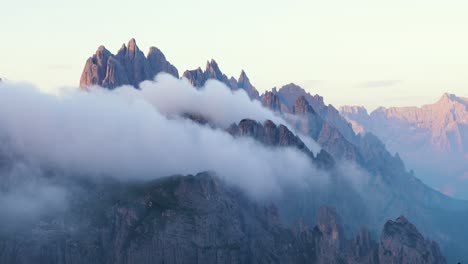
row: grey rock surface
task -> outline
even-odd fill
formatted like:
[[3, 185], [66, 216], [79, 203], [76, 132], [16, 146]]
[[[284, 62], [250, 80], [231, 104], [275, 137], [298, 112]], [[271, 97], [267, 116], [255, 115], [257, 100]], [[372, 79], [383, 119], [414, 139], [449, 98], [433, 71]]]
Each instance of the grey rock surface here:
[[160, 50], [154, 47], [151, 47], [146, 57], [137, 45], [135, 39], [131, 39], [126, 46], [124, 43], [115, 56], [103, 46], [100, 46], [94, 55], [87, 60], [80, 79], [80, 85], [81, 89], [86, 89], [94, 85], [97, 85], [111, 89], [124, 85], [131, 85], [137, 88], [142, 81], [151, 80], [160, 72], [165, 72], [170, 74], [177, 78], [179, 77], [177, 69], [168, 61]]
[[213, 58], [211, 61], [207, 61], [204, 72], [200, 67], [194, 70], [188, 70], [183, 73], [183, 77], [189, 80], [192, 85], [199, 88], [203, 86], [208, 80], [212, 79], [217, 80], [223, 83], [232, 90], [243, 89], [251, 99], [260, 99], [259, 93], [256, 89], [251, 83], [247, 75], [243, 69], [238, 79], [232, 77], [228, 78], [220, 69], [218, 64]]
[[[372, 241], [367, 235], [348, 240], [344, 238], [340, 219], [333, 209], [325, 207], [319, 209], [317, 226], [311, 229], [304, 225], [289, 228], [280, 222], [277, 209], [273, 204], [254, 202], [237, 190], [226, 186], [222, 181], [209, 173], [202, 173], [195, 176], [173, 176], [149, 182], [133, 183], [112, 182], [87, 188], [86, 196], [75, 196], [73, 206], [65, 216], [53, 218], [23, 229], [20, 234], [0, 235], [0, 262], [13, 264], [40, 263], [122, 263], [296, 263], [358, 263], [354, 261], [367, 256], [374, 263], [409, 263], [399, 259], [388, 260], [385, 256], [401, 254], [401, 245], [410, 253], [412, 263], [445, 263], [434, 244], [425, 243], [422, 236], [408, 223], [392, 229], [393, 221], [387, 224], [381, 239], [385, 242], [389, 235], [404, 238], [409, 237], [416, 241], [408, 243], [405, 239], [391, 240], [390, 246], [379, 247], [379, 259], [373, 259], [376, 242]], [[426, 254], [437, 257], [425, 259]]]

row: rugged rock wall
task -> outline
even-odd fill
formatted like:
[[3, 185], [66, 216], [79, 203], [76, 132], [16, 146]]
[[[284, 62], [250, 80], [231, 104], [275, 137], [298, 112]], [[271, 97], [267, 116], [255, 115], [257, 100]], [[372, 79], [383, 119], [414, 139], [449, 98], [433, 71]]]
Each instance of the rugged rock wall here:
[[135, 40], [131, 39], [126, 47], [124, 43], [115, 56], [103, 46], [100, 46], [94, 55], [87, 60], [80, 79], [80, 86], [83, 90], [93, 85], [97, 85], [112, 89], [126, 84], [138, 87], [140, 82], [147, 80], [152, 80], [159, 72], [166, 72], [178, 78], [178, 71], [174, 66], [167, 61], [163, 53], [155, 47], [151, 47], [146, 57], [138, 47]]
[[207, 81], [211, 79], [217, 80], [225, 84], [233, 90], [243, 89], [248, 95], [252, 99], [260, 99], [259, 93], [256, 89], [251, 83], [244, 70], [242, 70], [240, 75], [238, 79], [232, 77], [228, 78], [220, 69], [216, 61], [212, 59], [212, 60], [207, 62], [204, 72], [200, 67], [194, 70], [188, 70], [183, 73], [183, 77], [189, 80], [192, 85], [196, 87], [202, 87], [205, 83]]
[[[385, 225], [379, 248], [366, 232], [349, 241], [345, 238], [340, 218], [333, 209], [323, 207], [319, 210], [317, 226], [312, 229], [301, 223], [290, 229], [279, 222], [278, 212], [273, 204], [253, 203], [240, 192], [225, 186], [221, 181], [206, 172], [195, 176], [174, 176], [151, 182], [133, 184], [112, 183], [89, 189], [86, 197], [77, 197], [70, 211], [63, 217], [54, 217], [24, 228], [20, 235], [2, 234], [0, 241], [0, 263], [123, 263], [330, 263], [361, 263], [365, 260], [369, 263], [445, 263], [436, 245], [425, 240], [410, 223], [390, 222]], [[411, 262], [406, 262], [405, 257], [410, 257]]]

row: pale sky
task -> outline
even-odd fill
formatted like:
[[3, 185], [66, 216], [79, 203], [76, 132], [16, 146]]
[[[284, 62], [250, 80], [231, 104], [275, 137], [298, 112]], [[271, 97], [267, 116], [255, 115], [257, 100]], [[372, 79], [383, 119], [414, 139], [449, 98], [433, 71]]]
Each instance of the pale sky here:
[[325, 96], [326, 102], [336, 105], [357, 104], [374, 108], [379, 105], [418, 105], [435, 101], [445, 91], [468, 97], [468, 1], [464, 0], [352, 0], [320, 0], [258, 1], [250, 0], [224, 1], [218, 0], [182, 1], [178, 0], [158, 1], [83, 0], [79, 1], [51, 0], [16, 0], [3, 2], [0, 20], [1, 45], [0, 50], [0, 77], [12, 80], [26, 80], [48, 91], [65, 86], [77, 86], [85, 61], [102, 44], [114, 53], [133, 36], [145, 54], [150, 46], [157, 46], [180, 71], [205, 65], [207, 59], [216, 58], [224, 74], [238, 76], [241, 69], [245, 70], [256, 87], [261, 91], [292, 82], [298, 83], [311, 92]]

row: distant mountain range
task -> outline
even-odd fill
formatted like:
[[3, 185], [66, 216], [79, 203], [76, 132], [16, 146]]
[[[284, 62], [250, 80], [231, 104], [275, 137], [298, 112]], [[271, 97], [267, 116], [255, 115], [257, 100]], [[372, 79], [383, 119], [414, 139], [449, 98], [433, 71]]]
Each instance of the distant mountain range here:
[[[115, 183], [102, 185], [86, 182], [76, 182], [77, 186], [85, 185], [84, 191], [69, 194], [74, 198], [75, 209], [23, 232], [20, 240], [11, 236], [0, 238], [0, 262], [14, 260], [53, 262], [64, 259], [63, 263], [189, 263], [195, 259], [202, 263], [343, 263], [445, 263], [437, 245], [450, 262], [467, 259], [468, 230], [463, 226], [468, 216], [468, 202], [452, 199], [428, 187], [407, 170], [400, 155], [391, 153], [378, 137], [370, 133], [357, 135], [352, 126], [333, 105], [325, 105], [322, 96], [312, 95], [293, 83], [259, 94], [243, 70], [237, 78], [226, 76], [215, 61], [207, 61], [205, 70], [200, 69], [185, 71], [182, 76], [196, 88], [202, 87], [208, 79], [218, 80], [232, 90], [244, 90], [251, 99], [288, 121], [284, 124], [277, 124], [267, 120], [262, 124], [247, 117], [227, 128], [216, 128], [235, 138], [248, 137], [270, 148], [294, 148], [304, 153], [315, 167], [330, 176], [330, 186], [323, 189], [286, 190], [282, 196], [268, 201], [253, 201], [245, 197], [241, 191], [232, 188], [217, 179], [216, 175], [202, 172], [196, 176], [171, 176], [159, 181], [141, 183], [137, 186]], [[133, 39], [114, 55], [102, 46], [86, 62], [80, 81], [81, 89], [86, 90], [95, 85], [113, 89], [123, 85], [131, 85], [138, 89], [140, 81], [153, 80], [156, 74], [166, 72], [177, 78], [180, 73], [165, 57], [159, 49], [153, 47], [145, 57]], [[181, 117], [204, 126], [217, 126], [198, 113], [186, 113]], [[307, 140], [314, 140], [321, 149], [315, 150], [308, 147]], [[40, 234], [41, 239], [33, 240], [34, 234]], [[366, 175], [362, 180], [356, 175]], [[369, 231], [359, 231], [365, 226]], [[423, 237], [434, 239], [437, 244]]]
[[364, 107], [352, 106], [344, 106], [340, 108], [340, 112], [352, 125], [355, 132], [361, 134], [370, 132], [382, 139], [390, 151], [399, 153], [406, 162], [410, 168], [414, 169], [416, 176], [445, 193], [457, 197], [468, 199], [468, 141], [468, 98], [457, 97], [456, 95], [445, 93], [436, 103], [425, 105], [421, 107], [406, 107], [378, 108], [369, 114]]

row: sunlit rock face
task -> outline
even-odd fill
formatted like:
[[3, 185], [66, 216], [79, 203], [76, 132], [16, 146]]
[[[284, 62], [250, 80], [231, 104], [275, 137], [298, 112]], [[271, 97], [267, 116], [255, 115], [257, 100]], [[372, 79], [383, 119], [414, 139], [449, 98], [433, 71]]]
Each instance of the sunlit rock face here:
[[421, 178], [424, 182], [448, 195], [464, 199], [468, 198], [468, 193], [464, 190], [468, 189], [468, 181], [466, 175], [468, 171], [468, 99], [445, 93], [437, 102], [419, 107], [397, 107], [385, 108], [381, 107], [369, 113], [362, 107], [347, 106], [339, 108], [341, 113], [352, 125], [356, 133], [364, 134], [370, 132], [378, 136], [391, 152], [398, 152], [409, 168], [414, 170], [417, 177]]
[[97, 85], [111, 89], [124, 85], [132, 85], [136, 88], [142, 81], [151, 80], [160, 72], [166, 72], [178, 78], [178, 70], [168, 61], [160, 50], [154, 47], [151, 47], [146, 57], [136, 44], [135, 39], [131, 39], [126, 46], [124, 43], [115, 56], [103, 46], [100, 46], [94, 55], [87, 60], [80, 79], [80, 86], [83, 90], [93, 85]]

